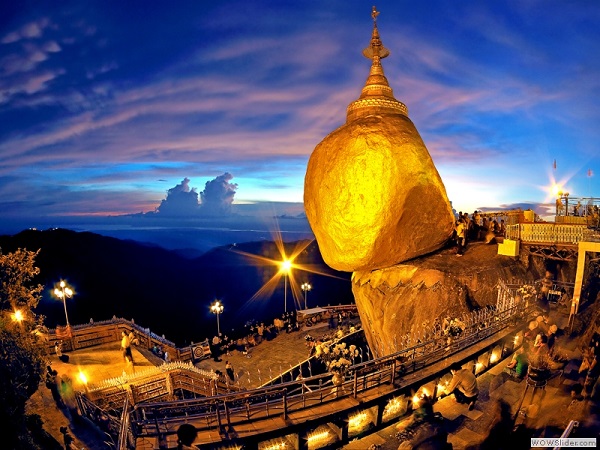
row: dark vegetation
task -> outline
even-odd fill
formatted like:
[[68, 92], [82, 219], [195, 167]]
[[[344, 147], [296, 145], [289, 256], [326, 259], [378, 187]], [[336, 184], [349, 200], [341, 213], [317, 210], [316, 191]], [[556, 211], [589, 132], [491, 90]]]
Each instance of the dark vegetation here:
[[[259, 261], [246, 255], [251, 254], [274, 260], [282, 260], [275, 243], [262, 241], [215, 248], [199, 257], [188, 259], [175, 252], [137, 242], [115, 239], [88, 232], [76, 232], [60, 228], [43, 231], [27, 230], [13, 236], [0, 236], [0, 248], [4, 254], [22, 248], [32, 251], [40, 250], [36, 258], [36, 265], [41, 270], [34, 280], [44, 286], [42, 298], [35, 312], [46, 316], [45, 323], [49, 327], [66, 324], [63, 304], [51, 294], [56, 284], [63, 278], [75, 291], [74, 297], [67, 300], [69, 322], [73, 325], [109, 319], [115, 316], [130, 319], [181, 346], [192, 341], [197, 342], [216, 333], [216, 317], [208, 310], [212, 301], [219, 298], [226, 307], [220, 318], [221, 332], [233, 334], [232, 329], [241, 331], [245, 323], [253, 320], [267, 321], [284, 312], [284, 280], [280, 279], [273, 292], [253, 298], [260, 288], [278, 272], [279, 266]], [[292, 274], [300, 284], [308, 280], [314, 288], [308, 295], [309, 307], [349, 303], [353, 301], [349, 273], [333, 271], [322, 260], [317, 244], [314, 240], [300, 254], [294, 262], [330, 276], [326, 276], [295, 270]], [[295, 305], [289, 284], [287, 298], [288, 311], [303, 308], [303, 299]], [[299, 243], [285, 243], [286, 254], [290, 255]]]

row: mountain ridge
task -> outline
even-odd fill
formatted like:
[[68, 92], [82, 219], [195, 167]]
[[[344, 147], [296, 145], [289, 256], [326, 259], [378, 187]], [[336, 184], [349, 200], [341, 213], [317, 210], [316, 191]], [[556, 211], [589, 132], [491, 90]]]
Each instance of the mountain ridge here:
[[[220, 318], [221, 331], [225, 333], [240, 333], [245, 323], [252, 321], [268, 321], [283, 313], [284, 282], [278, 282], [272, 295], [252, 299], [262, 286], [278, 272], [277, 264], [264, 264], [267, 258], [276, 261], [281, 259], [275, 243], [270, 241], [240, 243], [217, 247], [195, 258], [187, 258], [177, 251], [164, 249], [157, 245], [109, 237], [87, 231], [81, 232], [58, 228], [46, 230], [25, 230], [12, 236], [0, 235], [0, 250], [6, 254], [21, 248], [39, 252], [35, 262], [41, 272], [36, 281], [45, 286], [37, 312], [45, 316], [47, 327], [66, 324], [63, 305], [52, 294], [55, 285], [63, 278], [75, 291], [73, 299], [67, 299], [68, 320], [72, 325], [108, 319], [114, 316], [131, 319], [180, 345], [210, 337], [216, 333], [216, 319], [209, 309], [212, 300], [220, 299], [226, 307]], [[308, 280], [316, 288], [308, 296], [310, 306], [353, 302], [349, 273], [335, 271], [325, 266], [315, 240], [283, 243], [287, 256], [299, 245], [307, 246], [295, 259], [299, 264], [310, 267], [327, 275], [306, 274], [293, 271], [300, 284]], [[288, 310], [294, 310], [293, 296], [288, 285]], [[298, 308], [304, 308], [302, 299]]]

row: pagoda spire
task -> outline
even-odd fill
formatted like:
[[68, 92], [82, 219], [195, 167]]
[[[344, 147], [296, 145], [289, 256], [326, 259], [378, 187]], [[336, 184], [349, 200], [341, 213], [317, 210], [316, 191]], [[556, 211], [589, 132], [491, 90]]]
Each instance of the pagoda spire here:
[[377, 18], [380, 13], [373, 5], [371, 16], [373, 20], [373, 29], [369, 47], [365, 48], [362, 53], [367, 58], [372, 60], [370, 72], [363, 88], [359, 99], [351, 103], [347, 109], [347, 122], [351, 121], [358, 117], [371, 114], [400, 114], [408, 116], [408, 110], [404, 104], [395, 99], [393, 92], [384, 73], [381, 60], [390, 54], [389, 50], [383, 46], [377, 26]]

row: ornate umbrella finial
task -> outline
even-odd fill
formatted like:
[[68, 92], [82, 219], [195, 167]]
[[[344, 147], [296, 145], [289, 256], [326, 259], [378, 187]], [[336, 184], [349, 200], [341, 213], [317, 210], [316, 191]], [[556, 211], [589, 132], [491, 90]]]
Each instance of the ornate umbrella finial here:
[[371, 16], [372, 16], [374, 22], [376, 22], [377, 18], [377, 17], [380, 13], [380, 12], [376, 10], [376, 6], [373, 6], [372, 8], [372, 12]]
[[377, 18], [380, 13], [381, 12], [377, 11], [375, 6], [373, 6], [371, 16], [374, 23], [372, 36], [370, 46], [363, 50], [363, 55], [368, 58], [379, 63], [379, 59], [386, 58], [389, 54], [389, 50], [384, 47], [381, 41], [377, 27]]

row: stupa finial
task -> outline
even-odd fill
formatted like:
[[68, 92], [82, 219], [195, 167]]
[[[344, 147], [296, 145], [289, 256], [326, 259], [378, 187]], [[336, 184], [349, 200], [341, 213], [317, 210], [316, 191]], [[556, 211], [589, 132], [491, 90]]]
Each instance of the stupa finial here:
[[363, 50], [363, 55], [368, 58], [373, 60], [375, 63], [379, 63], [379, 59], [387, 57], [390, 53], [389, 50], [384, 47], [382, 43], [378, 32], [377, 25], [377, 18], [380, 13], [373, 5], [371, 16], [373, 20], [373, 31], [370, 46]]
[[381, 13], [376, 10], [376, 6], [373, 6], [372, 8], [372, 12], [371, 16], [372, 16], [374, 22], [376, 22], [377, 18], [377, 16]]
[[347, 111], [347, 123], [359, 117], [371, 114], [400, 114], [408, 117], [408, 111], [405, 105], [394, 98], [393, 92], [384, 74], [381, 59], [386, 57], [391, 53], [383, 45], [380, 38], [377, 26], [377, 18], [380, 13], [373, 5], [371, 15], [373, 22], [373, 31], [369, 47], [363, 49], [363, 55], [372, 61], [369, 74], [361, 93], [360, 98], [349, 105]]

